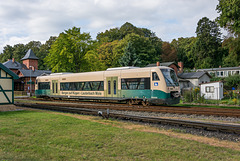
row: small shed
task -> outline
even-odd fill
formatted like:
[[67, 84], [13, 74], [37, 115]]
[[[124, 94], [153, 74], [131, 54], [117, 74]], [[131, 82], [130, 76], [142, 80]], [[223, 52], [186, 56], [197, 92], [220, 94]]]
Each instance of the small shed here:
[[204, 96], [204, 98], [207, 99], [219, 100], [223, 99], [223, 82], [208, 82], [210, 83], [206, 83], [200, 84], [200, 88], [201, 96], [205, 95]]
[[14, 79], [19, 79], [19, 77], [13, 72], [6, 67], [1, 63], [0, 64], [0, 105], [5, 104], [13, 104], [14, 102]]

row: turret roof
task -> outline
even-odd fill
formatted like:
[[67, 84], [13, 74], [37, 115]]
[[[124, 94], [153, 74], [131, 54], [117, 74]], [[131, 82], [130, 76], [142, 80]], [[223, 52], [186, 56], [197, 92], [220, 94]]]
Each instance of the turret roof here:
[[25, 56], [20, 60], [33, 59], [37, 60], [40, 58], [36, 57], [36, 56], [32, 50], [30, 49], [29, 49]]

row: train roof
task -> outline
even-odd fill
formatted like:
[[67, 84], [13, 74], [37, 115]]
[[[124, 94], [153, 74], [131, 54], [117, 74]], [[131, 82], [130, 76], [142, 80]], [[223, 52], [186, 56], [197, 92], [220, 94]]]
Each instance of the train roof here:
[[90, 72], [74, 73], [53, 73], [49, 75], [43, 76], [38, 76], [38, 78], [56, 77], [66, 76], [70, 76], [80, 74], [100, 74], [104, 72], [107, 72], [120, 71], [118, 72], [123, 71], [135, 71], [143, 69], [149, 69], [149, 70], [158, 68], [161, 69], [172, 69], [172, 68], [164, 66], [156, 66], [154, 67], [142, 67], [144, 68], [138, 67], [124, 67], [108, 68], [107, 70], [103, 71], [96, 71]]

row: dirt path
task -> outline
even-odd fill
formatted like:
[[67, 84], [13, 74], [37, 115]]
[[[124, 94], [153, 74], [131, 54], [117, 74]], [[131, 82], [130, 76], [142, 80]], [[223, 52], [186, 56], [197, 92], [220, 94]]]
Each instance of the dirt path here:
[[14, 106], [16, 105], [9, 104], [11, 105], [0, 105], [0, 112], [9, 111], [15, 111], [22, 110], [25, 108]]

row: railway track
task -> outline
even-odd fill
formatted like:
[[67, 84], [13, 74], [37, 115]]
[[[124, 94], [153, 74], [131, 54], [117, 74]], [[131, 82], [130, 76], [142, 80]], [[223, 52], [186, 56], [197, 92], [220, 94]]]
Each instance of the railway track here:
[[51, 110], [59, 111], [64, 112], [77, 113], [79, 114], [99, 116], [100, 115], [105, 118], [111, 118], [125, 120], [136, 121], [145, 123], [160, 124], [174, 125], [175, 126], [189, 127], [206, 130], [214, 131], [218, 131], [230, 133], [240, 134], [240, 125], [234, 124], [229, 124], [211, 123], [195, 121], [182, 120], [174, 119], [169, 119], [154, 117], [137, 116], [131, 115], [118, 114], [114, 113], [110, 113], [106, 112], [108, 110], [101, 111], [94, 109], [77, 108], [71, 107], [61, 105], [61, 106], [41, 104], [23, 103], [15, 103], [16, 106], [27, 107], [40, 109]]
[[67, 104], [70, 107], [78, 108], [77, 107], [83, 108], [100, 109], [104, 109], [123, 110], [130, 111], [149, 112], [166, 113], [185, 114], [192, 115], [190, 114], [200, 115], [204, 115], [211, 116], [209, 115], [215, 116], [232, 117], [236, 117], [240, 118], [240, 109], [227, 109], [219, 108], [199, 107], [186, 107], [166, 106], [150, 106], [146, 107], [141, 105], [132, 105], [130, 106], [126, 104], [106, 103], [88, 102], [78, 101], [58, 100], [51, 100], [51, 102], [48, 101], [50, 100], [40, 99], [29, 99], [35, 101], [35, 100], [40, 101], [38, 104], [42, 104], [49, 105], [50, 103], [55, 105], [58, 106], [63, 106]]

